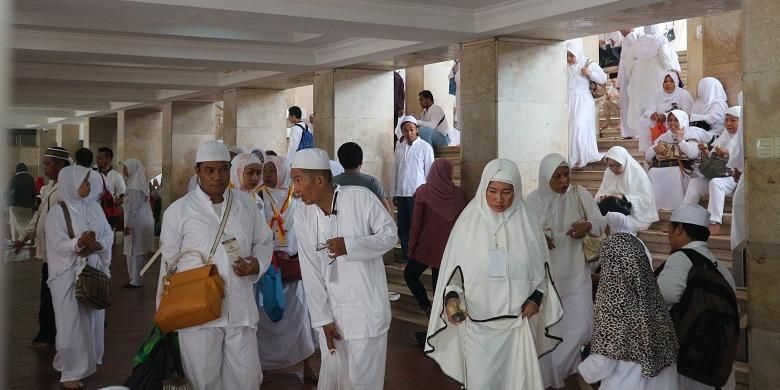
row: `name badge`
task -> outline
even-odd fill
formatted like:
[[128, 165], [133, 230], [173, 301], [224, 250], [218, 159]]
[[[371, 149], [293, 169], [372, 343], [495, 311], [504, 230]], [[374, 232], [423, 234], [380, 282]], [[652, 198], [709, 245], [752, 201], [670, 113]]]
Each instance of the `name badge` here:
[[488, 269], [490, 277], [507, 277], [507, 263], [508, 255], [505, 250], [491, 250], [488, 252], [489, 258], [489, 265]]
[[236, 238], [230, 238], [223, 241], [222, 244], [226, 252], [231, 263], [238, 261], [241, 257], [241, 249], [239, 243]]

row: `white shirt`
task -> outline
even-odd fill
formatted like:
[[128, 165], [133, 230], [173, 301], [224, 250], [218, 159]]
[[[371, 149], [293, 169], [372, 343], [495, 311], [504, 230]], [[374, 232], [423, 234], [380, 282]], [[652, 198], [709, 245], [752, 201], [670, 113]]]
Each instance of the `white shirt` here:
[[394, 178], [395, 188], [395, 196], [404, 197], [411, 197], [419, 186], [426, 183], [427, 176], [434, 159], [433, 147], [429, 144], [418, 137], [411, 145], [404, 141], [398, 142], [395, 152], [395, 174]]
[[[317, 205], [303, 205], [296, 211], [294, 223], [298, 242], [298, 251], [306, 296], [313, 328], [318, 328], [334, 322], [345, 340], [375, 337], [385, 334], [389, 328], [391, 315], [383, 257], [385, 253], [392, 249], [397, 241], [396, 226], [392, 218], [373, 193], [362, 187], [349, 186], [336, 188], [333, 214], [327, 217]], [[327, 249], [316, 252], [317, 245], [335, 237], [344, 237], [347, 255], [330, 260]]]
[[123, 195], [126, 191], [126, 187], [124, 179], [120, 173], [116, 170], [112, 168], [107, 174], [103, 174], [106, 186], [114, 198], [118, 198]]
[[440, 106], [433, 104], [428, 108], [423, 110], [418, 121], [418, 125], [432, 128], [442, 134], [448, 134], [450, 128], [444, 110]]
[[[688, 257], [682, 252], [677, 252], [670, 255], [666, 261], [664, 267], [657, 280], [660, 291], [663, 296], [668, 308], [679, 302], [686, 288], [688, 275], [692, 264]], [[682, 248], [695, 250], [717, 264], [717, 269], [724, 277], [730, 286], [735, 290], [735, 282], [731, 272], [727, 269], [726, 264], [718, 260], [716, 256], [711, 252], [706, 242], [698, 241], [693, 241]]]
[[[291, 125], [290, 130], [288, 143], [287, 158], [291, 160], [297, 150], [302, 138], [303, 132], [302, 126], [307, 127], [307, 123], [301, 121]], [[308, 129], [311, 133], [312, 128], [308, 126]]]
[[[254, 256], [259, 260], [260, 274], [240, 277], [235, 274], [225, 249], [220, 243], [212, 259], [225, 283], [225, 295], [222, 305], [222, 313], [219, 319], [188, 329], [246, 326], [256, 328], [258, 319], [258, 310], [254, 298], [253, 285], [270, 265], [273, 247], [273, 237], [271, 232], [255, 202], [246, 194], [236, 190], [226, 190], [225, 200], [218, 210], [223, 210], [226, 204], [228, 191], [233, 193], [233, 202], [221, 241], [235, 237], [241, 247], [241, 257]], [[185, 251], [194, 250], [201, 252], [204, 257], [208, 257], [223, 216], [217, 214], [214, 206], [209, 197], [198, 187], [170, 205], [164, 214], [160, 239], [163, 262], [170, 262], [179, 254]], [[184, 271], [202, 266], [202, 259], [193, 253], [182, 256], [176, 271]], [[162, 263], [158, 287], [158, 306], [159, 294], [162, 290], [165, 265]]]

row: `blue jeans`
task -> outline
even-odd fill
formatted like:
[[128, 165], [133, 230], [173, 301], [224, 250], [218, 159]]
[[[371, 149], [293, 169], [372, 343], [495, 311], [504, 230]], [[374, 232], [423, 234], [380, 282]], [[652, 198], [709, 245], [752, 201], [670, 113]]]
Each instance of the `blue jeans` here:
[[445, 135], [434, 129], [426, 126], [420, 126], [418, 130], [419, 137], [430, 144], [434, 148], [442, 146], [448, 146], [450, 142], [449, 136]]
[[401, 244], [403, 260], [406, 262], [408, 259], [408, 246], [413, 207], [413, 197], [394, 197], [397, 204], [397, 226], [399, 239]]

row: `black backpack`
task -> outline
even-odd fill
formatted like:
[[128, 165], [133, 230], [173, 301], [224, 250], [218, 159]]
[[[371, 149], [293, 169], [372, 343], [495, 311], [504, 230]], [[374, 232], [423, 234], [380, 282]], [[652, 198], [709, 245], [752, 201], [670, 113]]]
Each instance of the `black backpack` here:
[[736, 354], [740, 330], [738, 305], [735, 292], [723, 276], [717, 269], [717, 265], [698, 252], [692, 249], [681, 249], [693, 264], [688, 274], [686, 288], [679, 302], [673, 306], [670, 313], [674, 324], [680, 348], [678, 355], [677, 367], [678, 373], [701, 383], [718, 388], [726, 384], [731, 374]]

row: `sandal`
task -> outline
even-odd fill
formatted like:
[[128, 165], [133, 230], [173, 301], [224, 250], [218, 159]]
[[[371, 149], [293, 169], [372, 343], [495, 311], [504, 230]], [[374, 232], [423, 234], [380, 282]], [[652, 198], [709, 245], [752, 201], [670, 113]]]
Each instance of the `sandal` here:
[[84, 385], [81, 381], [75, 380], [71, 381], [60, 382], [60, 387], [64, 389], [72, 389], [77, 390], [84, 389]]

